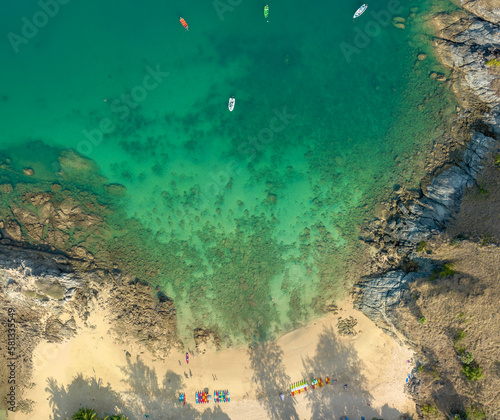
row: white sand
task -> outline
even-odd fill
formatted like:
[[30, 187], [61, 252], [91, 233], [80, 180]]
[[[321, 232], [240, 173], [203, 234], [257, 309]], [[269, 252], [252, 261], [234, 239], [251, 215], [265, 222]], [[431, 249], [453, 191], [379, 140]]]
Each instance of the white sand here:
[[[149, 354], [138, 346], [117, 345], [108, 333], [109, 326], [104, 312], [94, 312], [88, 322], [96, 328], [81, 327], [77, 336], [69, 342], [61, 344], [44, 343], [38, 346], [34, 358], [34, 387], [28, 391], [26, 397], [36, 402], [35, 411], [28, 416], [18, 412], [9, 419], [63, 419], [72, 415], [80, 406], [92, 406], [102, 415], [120, 411], [134, 419], [143, 419], [146, 412], [150, 419], [193, 418], [197, 411], [206, 411], [206, 418], [215, 419], [282, 419], [339, 418], [344, 415], [352, 419], [379, 417], [396, 420], [402, 412], [414, 413], [414, 404], [403, 392], [405, 382], [412, 365], [406, 361], [414, 355], [384, 334], [364, 315], [353, 309], [350, 302], [344, 302], [339, 315], [330, 315], [310, 325], [287, 334], [276, 341], [254, 349], [243, 348], [218, 351], [209, 348], [206, 353], [191, 355], [189, 365], [185, 360], [185, 353], [174, 353], [165, 361], [153, 360]], [[337, 382], [292, 398], [287, 392], [284, 403], [277, 395], [294, 381], [328, 375]], [[208, 387], [212, 395], [215, 389], [226, 389], [230, 391], [231, 403], [195, 405], [194, 393]], [[351, 315], [359, 321], [356, 330], [361, 332], [353, 338], [339, 337], [336, 332], [337, 318]], [[178, 403], [178, 392], [185, 392], [187, 402], [184, 407]], [[133, 355], [129, 359], [125, 354], [126, 349]], [[52, 385], [48, 385], [47, 378], [52, 378]], [[101, 387], [96, 386], [101, 377]]]

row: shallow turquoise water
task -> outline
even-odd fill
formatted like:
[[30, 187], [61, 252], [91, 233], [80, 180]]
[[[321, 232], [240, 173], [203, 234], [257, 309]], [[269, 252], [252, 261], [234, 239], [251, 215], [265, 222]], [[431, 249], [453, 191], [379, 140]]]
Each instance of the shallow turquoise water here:
[[[439, 111], [447, 100], [442, 88], [427, 75], [438, 67], [431, 57], [415, 65], [417, 53], [430, 51], [419, 21], [426, 6], [421, 3], [372, 2], [367, 12], [353, 23], [352, 15], [359, 5], [356, 1], [322, 2], [305, 8], [303, 2], [278, 0], [270, 4], [269, 23], [263, 18], [263, 3], [248, 0], [167, 4], [88, 0], [84, 3], [71, 1], [62, 6], [32, 38], [7, 35], [0, 46], [2, 59], [0, 96], [1, 146], [15, 168], [32, 167], [36, 175], [29, 182], [60, 181], [62, 150], [73, 150], [94, 162], [107, 181], [127, 187], [116, 217], [108, 217], [110, 235], [123, 244], [133, 236], [137, 255], [124, 250], [118, 259], [151, 258], [154, 274], [137, 269], [137, 275], [157, 285], [176, 301], [181, 337], [197, 326], [225, 331], [227, 341], [284, 331], [318, 314], [351, 284], [350, 270], [363, 249], [358, 240], [358, 226], [374, 216], [376, 202], [390, 193], [396, 184], [417, 185], [425, 154], [441, 124]], [[22, 36], [23, 19], [42, 19], [38, 2], [30, 1], [10, 7], [0, 18], [4, 31]], [[377, 19], [372, 12], [390, 17], [403, 16], [407, 21], [404, 31]], [[90, 188], [96, 179], [73, 179], [80, 189]], [[233, 94], [236, 98], [235, 112], [228, 112], [227, 101]], [[179, 24], [180, 15], [190, 24], [187, 32]], [[416, 5], [420, 8], [413, 16], [409, 10]], [[2, 180], [13, 176], [4, 172]]]

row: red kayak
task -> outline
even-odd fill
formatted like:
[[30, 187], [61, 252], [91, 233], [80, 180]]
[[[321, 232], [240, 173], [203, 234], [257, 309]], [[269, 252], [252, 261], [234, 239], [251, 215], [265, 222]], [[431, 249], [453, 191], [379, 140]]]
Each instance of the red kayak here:
[[180, 18], [180, 22], [187, 31], [188, 29], [188, 25], [186, 21], [181, 17]]
[[189, 362], [189, 355], [190, 354], [186, 353], [186, 359], [187, 365]]

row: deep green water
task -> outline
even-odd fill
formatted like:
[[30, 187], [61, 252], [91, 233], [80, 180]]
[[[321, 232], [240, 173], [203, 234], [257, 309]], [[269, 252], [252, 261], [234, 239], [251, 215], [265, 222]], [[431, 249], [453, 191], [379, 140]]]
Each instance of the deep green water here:
[[[429, 39], [421, 25], [427, 3], [374, 1], [362, 17], [353, 22], [352, 15], [361, 3], [351, 0], [340, 2], [322, 1], [311, 7], [295, 0], [270, 2], [269, 23], [263, 18], [264, 1], [181, 2], [71, 1], [62, 6], [34, 35], [23, 39], [5, 35], [1, 43], [0, 138], [3, 158], [9, 157], [15, 172], [3, 170], [2, 182], [26, 182], [29, 188], [43, 188], [44, 182], [59, 182], [86, 200], [85, 190], [107, 204], [106, 229], [99, 233], [101, 250], [105, 248], [120, 267], [127, 267], [140, 279], [157, 285], [176, 301], [181, 337], [186, 338], [194, 327], [216, 328], [232, 342], [282, 332], [318, 315], [353, 283], [352, 273], [364, 249], [358, 238], [360, 225], [374, 217], [376, 204], [390, 195], [396, 185], [417, 186], [423, 170], [423, 161], [442, 125], [441, 109], [451, 106], [443, 86], [428, 77], [431, 71], [440, 70], [430, 53]], [[27, 1], [5, 5], [0, 21], [4, 32], [22, 36], [23, 19], [43, 19], [38, 2]], [[63, 176], [75, 165], [62, 158], [70, 149], [95, 163], [94, 169]], [[407, 18], [405, 30], [378, 21], [371, 12]], [[127, 188], [123, 197], [110, 199], [102, 184], [117, 183]], [[97, 252], [95, 242], [74, 239], [75, 243]], [[226, 109], [229, 96], [237, 98], [234, 113]], [[35, 169], [33, 178], [20, 175], [25, 166]], [[430, 54], [426, 60], [415, 64], [418, 52]], [[179, 15], [189, 23], [189, 33], [180, 26]], [[413, 17], [409, 9], [419, 7]]]

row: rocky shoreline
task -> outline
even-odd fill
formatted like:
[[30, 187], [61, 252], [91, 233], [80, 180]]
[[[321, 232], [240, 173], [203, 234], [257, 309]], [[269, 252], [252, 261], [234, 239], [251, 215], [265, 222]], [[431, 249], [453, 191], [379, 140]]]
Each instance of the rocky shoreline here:
[[[483, 1], [470, 1], [463, 5], [470, 14], [460, 12], [454, 15], [440, 14], [433, 19], [432, 24], [438, 30], [434, 43], [437, 53], [443, 64], [451, 69], [452, 89], [461, 107], [462, 117], [466, 119], [470, 137], [461, 155], [438, 168], [434, 177], [417, 192], [401, 191], [399, 196], [387, 205], [386, 217], [372, 222], [363, 232], [362, 239], [377, 250], [371, 264], [372, 273], [356, 286], [354, 293], [356, 300], [355, 305], [379, 326], [394, 337], [398, 337], [394, 309], [406, 303], [408, 298], [408, 284], [418, 278], [428, 276], [432, 268], [421, 259], [416, 251], [419, 244], [443, 231], [459, 210], [462, 197], [466, 189], [476, 184], [477, 176], [483, 168], [486, 157], [493, 151], [499, 151], [500, 121], [500, 74], [494, 60], [500, 57], [500, 9], [488, 9]], [[460, 145], [465, 140], [457, 136], [454, 140]], [[421, 267], [418, 273], [414, 273], [417, 267]]]
[[[500, 69], [493, 60], [500, 60], [500, 10], [489, 8], [487, 1], [473, 0], [462, 5], [468, 14], [462, 11], [452, 15], [440, 14], [430, 22], [438, 30], [434, 45], [443, 64], [452, 70], [451, 87], [460, 105], [460, 116], [468, 130], [466, 139], [456, 137], [455, 141], [464, 146], [461, 155], [447, 162], [434, 173], [432, 179], [417, 192], [400, 191], [398, 197], [388, 204], [385, 217], [372, 222], [363, 232], [362, 239], [376, 250], [371, 266], [371, 274], [355, 287], [356, 307], [396, 339], [405, 340], [398, 330], [394, 311], [409, 300], [409, 284], [418, 278], [429, 274], [433, 268], [416, 253], [419, 243], [441, 232], [460, 208], [460, 202], [465, 190], [475, 184], [485, 158], [493, 151], [499, 149], [500, 123]], [[31, 369], [31, 356], [36, 345], [42, 339], [58, 342], [71, 338], [77, 331], [73, 316], [77, 315], [83, 320], [94, 305], [109, 307], [117, 339], [138, 341], [159, 357], [164, 357], [171, 347], [182, 347], [176, 333], [176, 313], [173, 301], [145, 284], [116, 270], [97, 267], [91, 254], [82, 248], [74, 247], [71, 256], [13, 246], [21, 237], [21, 228], [10, 220], [0, 226], [4, 237], [0, 246], [0, 295], [5, 296], [0, 317], [4, 321], [10, 304], [16, 306], [18, 326], [25, 332], [19, 346], [19, 357], [24, 358], [23, 371], [18, 372], [21, 382], [28, 386]], [[58, 212], [58, 223], [86, 223], [97, 226], [100, 222], [83, 213], [68, 201]], [[197, 344], [212, 340], [216, 345], [220, 341], [213, 332], [196, 329], [193, 336]], [[37, 219], [31, 224], [42, 232], [42, 223]], [[27, 219], [32, 214], [20, 213], [16, 217]], [[56, 238], [56, 242], [63, 242], [65, 238]]]

